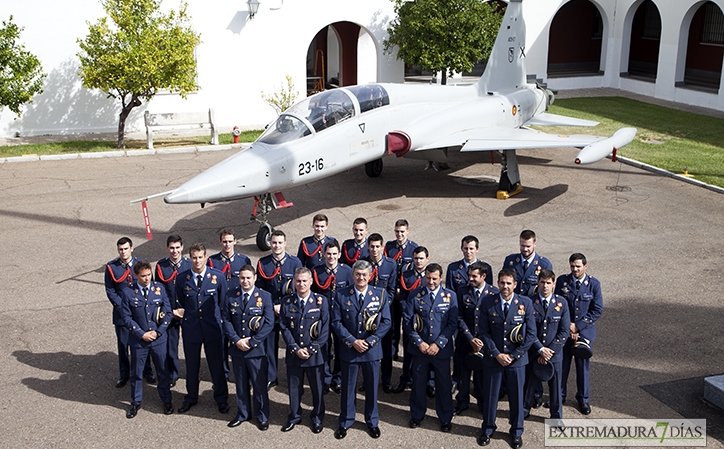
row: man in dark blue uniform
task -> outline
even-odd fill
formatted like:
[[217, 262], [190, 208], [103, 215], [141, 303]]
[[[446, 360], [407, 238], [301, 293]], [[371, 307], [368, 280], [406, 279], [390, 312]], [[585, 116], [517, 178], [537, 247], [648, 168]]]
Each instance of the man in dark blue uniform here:
[[[408, 239], [409, 229], [409, 222], [405, 219], [400, 219], [395, 222], [394, 230], [395, 239], [386, 243], [384, 249], [384, 255], [392, 259], [397, 264], [396, 280], [399, 280], [403, 272], [412, 269], [413, 265], [413, 257], [414, 249], [418, 247], [418, 244]], [[399, 298], [399, 288], [397, 288], [396, 294], [391, 304], [392, 328], [388, 337], [390, 341], [392, 353], [391, 357], [396, 360], [398, 356], [399, 346], [402, 329], [402, 314], [403, 308]], [[383, 365], [382, 379], [384, 383], [387, 368]], [[392, 361], [390, 359], [389, 366], [390, 371]]]
[[427, 409], [427, 401], [425, 389], [430, 368], [435, 372], [436, 404], [436, 411], [443, 432], [451, 432], [453, 412], [453, 405], [451, 399], [451, 384], [450, 361], [454, 353], [453, 337], [458, 325], [458, 306], [456, 293], [441, 287], [443, 269], [438, 263], [428, 264], [425, 270], [425, 287], [421, 287], [411, 293], [405, 304], [403, 321], [405, 329], [409, 336], [408, 349], [412, 356], [412, 392], [410, 396], [411, 428], [419, 427]]
[[167, 330], [167, 362], [166, 366], [171, 382], [171, 387], [175, 386], [176, 382], [180, 375], [180, 371], [178, 355], [178, 347], [180, 339], [180, 327], [181, 317], [178, 311], [181, 307], [176, 295], [176, 282], [178, 274], [191, 269], [191, 263], [188, 257], [183, 256], [183, 243], [182, 238], [178, 235], [170, 235], [167, 239], [167, 248], [169, 256], [158, 261], [156, 265], [156, 281], [162, 283], [167, 295], [171, 307], [173, 311], [172, 320]]
[[276, 230], [271, 233], [270, 238], [271, 253], [259, 259], [257, 266], [257, 275], [256, 286], [272, 294], [273, 307], [275, 318], [275, 325], [271, 335], [266, 341], [266, 354], [268, 361], [268, 390], [278, 385], [277, 375], [279, 340], [279, 325], [278, 318], [280, 313], [282, 297], [294, 292], [293, 278], [295, 270], [303, 265], [298, 258], [286, 253], [286, 234], [280, 230]]
[[[404, 271], [400, 277], [399, 284], [399, 300], [403, 311], [411, 293], [424, 285], [423, 281], [425, 274], [425, 269], [429, 261], [429, 253], [426, 247], [422, 246], [418, 246], [413, 253], [413, 268], [409, 270]], [[407, 388], [412, 387], [412, 377], [411, 373], [412, 357], [408, 349], [408, 344], [409, 336], [403, 325], [403, 355], [402, 372], [400, 376], [400, 382], [393, 390], [394, 393], [402, 393]], [[432, 382], [427, 388], [435, 388]]]
[[552, 264], [548, 259], [537, 254], [536, 249], [537, 240], [535, 232], [531, 230], [525, 230], [521, 232], [519, 240], [520, 249], [520, 253], [512, 254], [506, 257], [503, 266], [504, 269], [511, 269], [515, 271], [517, 285], [515, 293], [525, 296], [532, 297], [538, 280], [537, 276], [542, 269], [553, 270]]
[[[498, 288], [487, 283], [486, 266], [483, 262], [477, 261], [468, 266], [467, 284], [459, 289], [457, 293], [458, 301], [458, 332], [455, 343], [454, 367], [459, 367], [458, 392], [456, 396], [456, 405], [453, 414], [458, 415], [469, 408], [470, 396], [470, 381], [471, 371], [465, 365], [464, 361], [467, 354], [471, 352], [482, 352], [483, 342], [481, 338], [479, 322], [482, 300], [485, 296], [499, 294]], [[479, 411], [484, 412], [483, 403], [482, 372], [476, 371], [472, 373]]]
[[464, 236], [461, 242], [461, 251], [463, 255], [463, 259], [449, 264], [445, 276], [445, 287], [456, 292], [467, 285], [468, 277], [468, 269], [471, 264], [475, 262], [480, 262], [484, 265], [485, 271], [485, 279], [490, 282], [493, 278], [492, 268], [489, 264], [483, 261], [479, 261], [477, 257], [479, 250], [479, 242], [478, 238], [472, 235]]
[[535, 402], [535, 394], [541, 384], [540, 380], [536, 377], [532, 368], [534, 364], [551, 364], [553, 368], [553, 376], [548, 382], [550, 397], [549, 406], [551, 419], [562, 419], [561, 382], [563, 351], [563, 346], [568, 338], [570, 330], [570, 315], [566, 299], [561, 296], [554, 294], [555, 282], [555, 274], [549, 270], [542, 270], [539, 275], [537, 293], [533, 300], [534, 318], [536, 322], [537, 338], [533, 343], [529, 352], [529, 364], [527, 369], [524, 399], [524, 414], [527, 416]]
[[143, 393], [142, 376], [143, 368], [149, 358], [153, 359], [158, 377], [158, 393], [164, 405], [164, 414], [173, 414], [172, 396], [170, 390], [170, 379], [166, 369], [166, 358], [167, 340], [166, 331], [171, 320], [171, 309], [165, 290], [159, 282], [152, 282], [152, 269], [150, 263], [144, 260], [136, 263], [133, 268], [136, 279], [135, 285], [130, 288], [124, 290], [121, 314], [123, 322], [129, 332], [128, 344], [131, 352], [131, 404], [126, 414], [129, 419], [135, 417], [141, 406]]
[[176, 285], [177, 290], [176, 297], [182, 307], [178, 310], [182, 317], [183, 348], [186, 359], [186, 380], [187, 392], [182, 405], [178, 408], [179, 413], [185, 413], [198, 402], [200, 376], [201, 348], [203, 344], [207, 362], [212, 379], [215, 400], [221, 413], [229, 412], [228, 399], [228, 388], [224, 371], [224, 358], [221, 315], [219, 305], [227, 290], [225, 275], [220, 271], [206, 266], [206, 249], [203, 244], [197, 243], [190, 247], [191, 269], [179, 275]]
[[381, 338], [390, 330], [389, 296], [384, 290], [368, 285], [372, 270], [371, 263], [359, 259], [353, 266], [354, 287], [337, 291], [332, 308], [332, 329], [341, 342], [340, 355], [342, 363], [342, 391], [339, 421], [339, 427], [334, 434], [336, 439], [346, 438], [348, 428], [354, 423], [356, 410], [356, 383], [359, 371], [363, 373], [365, 392], [365, 400], [364, 415], [370, 436], [375, 439], [380, 437], [378, 404], [377, 403], [380, 362], [382, 358]]
[[[328, 242], [325, 246], [324, 252], [325, 256], [325, 265], [316, 267], [312, 273], [313, 277], [312, 291], [324, 295], [327, 299], [326, 303], [329, 307], [336, 291], [353, 285], [352, 270], [350, 266], [339, 263], [340, 249], [337, 242]], [[336, 393], [341, 393], [341, 366], [339, 360], [339, 345], [332, 332], [328, 332], [328, 341], [325, 347], [324, 378], [324, 389], [325, 393], [330, 388]], [[334, 357], [334, 366], [330, 366]]]
[[[573, 355], [571, 351], [577, 340], [581, 339], [590, 346], [596, 337], [596, 322], [601, 316], [603, 309], [603, 303], [600, 282], [586, 273], [588, 267], [586, 257], [580, 253], [573, 253], [569, 259], [571, 273], [561, 276], [557, 279], [555, 293], [567, 299], [570, 315], [570, 337], [563, 349], [562, 376], [562, 402], [564, 402], [567, 394], [567, 381]], [[575, 358], [577, 391], [576, 396], [581, 413], [588, 415], [592, 411], [589, 404], [590, 394], [590, 358]]]
[[[233, 428], [250, 419], [253, 413], [258, 422], [258, 428], [264, 432], [269, 426], [269, 402], [267, 384], [268, 361], [266, 355], [266, 341], [269, 337], [274, 325], [274, 315], [271, 295], [267, 292], [255, 287], [256, 274], [253, 267], [248, 264], [241, 267], [238, 276], [238, 285], [228, 290], [222, 301], [221, 307], [224, 331], [231, 345], [229, 350], [232, 360], [236, 389], [237, 415], [226, 425]], [[252, 408], [252, 397], [249, 389], [253, 389], [253, 411]]]
[[[294, 281], [296, 293], [283, 298], [280, 316], [280, 328], [287, 348], [286, 365], [289, 390], [290, 412], [287, 422], [282, 428], [282, 432], [290, 432], [302, 419], [301, 399], [305, 372], [311, 389], [313, 409], [310, 414], [313, 434], [320, 433], [323, 429], [323, 422], [325, 411], [323, 392], [325, 352], [329, 333], [329, 307], [327, 298], [320, 294], [311, 292], [312, 280], [311, 271], [305, 267], [296, 269]], [[328, 243], [325, 247], [330, 248], [333, 243]], [[339, 248], [335, 247], [337, 253], [339, 257]]]
[[483, 392], [484, 396], [484, 407], [482, 432], [477, 441], [480, 446], [487, 446], [490, 442], [490, 437], [496, 429], [496, 420], [499, 390], [504, 376], [507, 380], [510, 414], [510, 434], [512, 439], [511, 446], [515, 449], [522, 447], [522, 437], [524, 421], [523, 398], [526, 366], [528, 362], [528, 351], [536, 337], [536, 331], [532, 303], [529, 298], [515, 293], [516, 283], [516, 272], [510, 269], [502, 269], [498, 275], [498, 286], [500, 293], [496, 295], [488, 295], [483, 299], [479, 321], [480, 333], [484, 346]]
[[326, 233], [329, 221], [327, 216], [323, 214], [318, 214], [313, 217], [313, 235], [303, 238], [300, 242], [297, 257], [303, 265], [307, 267], [311, 270], [318, 266], [324, 265], [324, 248], [325, 244], [331, 241], [337, 241], [335, 238], [327, 236]]
[[[135, 281], [133, 274], [133, 265], [141, 260], [132, 255], [133, 245], [131, 239], [127, 237], [122, 237], [117, 242], [117, 251], [120, 256], [106, 264], [104, 283], [106, 294], [113, 307], [113, 321], [116, 331], [119, 367], [119, 377], [115, 385], [117, 389], [124, 387], [130, 378], [130, 365], [128, 339], [129, 335], [128, 330], [123, 321], [121, 312], [124, 290], [132, 287]], [[156, 382], [149, 359], [145, 366], [143, 376], [150, 385]]]
[[[385, 290], [386, 296], [390, 302], [390, 314], [393, 315], [392, 304], [396, 294], [396, 286], [398, 277], [397, 266], [394, 260], [384, 256], [383, 237], [377, 233], [373, 233], [368, 238], [368, 248], [370, 255], [367, 260], [372, 266], [369, 281], [369, 286], [380, 288]], [[382, 342], [382, 348], [381, 379], [384, 393], [392, 393], [391, 379], [393, 358], [392, 330], [384, 335]]]
[[368, 228], [367, 219], [359, 217], [354, 220], [352, 228], [354, 238], [345, 240], [342, 245], [341, 251], [342, 253], [341, 262], [351, 267], [357, 260], [369, 258], [369, 252], [367, 246], [367, 237]]

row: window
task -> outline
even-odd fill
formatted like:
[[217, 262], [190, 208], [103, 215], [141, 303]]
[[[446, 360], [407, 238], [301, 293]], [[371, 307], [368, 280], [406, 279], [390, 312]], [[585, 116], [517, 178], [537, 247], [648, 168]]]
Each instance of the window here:
[[700, 43], [705, 44], [713, 44], [724, 45], [724, 15], [719, 7], [710, 1], [703, 5], [704, 11]]
[[594, 6], [593, 10], [592, 27], [592, 39], [601, 39], [603, 36], [603, 24], [602, 17], [598, 9]]
[[645, 0], [641, 7], [644, 7], [644, 20], [642, 32], [642, 38], [644, 38], [660, 40], [661, 34], [661, 19], [657, 6], [650, 0]]

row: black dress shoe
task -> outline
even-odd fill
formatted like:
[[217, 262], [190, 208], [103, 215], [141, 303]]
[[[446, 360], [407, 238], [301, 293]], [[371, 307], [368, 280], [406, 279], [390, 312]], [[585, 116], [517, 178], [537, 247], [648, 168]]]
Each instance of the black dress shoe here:
[[409, 425], [410, 428], [417, 428], [421, 425], [421, 421], [413, 418], [413, 419], [410, 420]]
[[477, 441], [478, 445], [482, 446], [486, 446], [490, 444], [491, 440], [490, 441], [490, 436], [484, 433], [477, 438]]
[[511, 444], [511, 447], [514, 449], [519, 449], [523, 446], [522, 437], [518, 436], [520, 437], [513, 437]]
[[261, 421], [263, 422], [259, 422], [258, 425], [259, 430], [264, 431], [268, 430], [269, 426], [269, 425], [268, 421]]
[[365, 392], [365, 387], [363, 383], [362, 386], [361, 384], [357, 391], [362, 393]]
[[429, 386], [427, 386], [426, 391], [427, 396], [430, 398], [435, 398], [435, 387]]
[[560, 430], [561, 432], [565, 430], [566, 427], [564, 423], [561, 419], [557, 419], [553, 425], [551, 426]]
[[170, 387], [171, 388], [175, 387], [175, 386], [177, 382], [178, 378], [175, 378], [171, 380]]
[[334, 433], [335, 440], [336, 439], [342, 439], [346, 437], [347, 435], [347, 431], [345, 428], [339, 427]]
[[581, 413], [585, 415], [589, 415], [591, 413], [591, 409], [588, 403], [579, 403], [579, 408]]
[[315, 434], [321, 433], [323, 429], [323, 425], [320, 421], [319, 423], [314, 423], [312, 428], [312, 432]]
[[282, 432], [288, 432], [292, 430], [295, 426], [295, 423], [289, 422], [287, 422], [281, 429]]
[[404, 392], [406, 389], [410, 387], [410, 385], [402, 383], [401, 383], [393, 389], [392, 392], [396, 394]]
[[337, 383], [332, 383], [330, 388], [331, 388], [332, 391], [337, 394], [341, 394], [342, 389], [341, 384]]
[[138, 410], [142, 407], [140, 403], [131, 403], [131, 405], [128, 410], [126, 414], [126, 418], [130, 419], [134, 418], [137, 414]]
[[468, 409], [468, 407], [462, 407], [456, 406], [454, 409], [453, 414], [454, 416], [458, 416], [462, 414], [464, 411]]
[[196, 403], [192, 403], [184, 401], [182, 405], [179, 407], [178, 412], [179, 413], [185, 413], [189, 411], [195, 404]]
[[144, 378], [148, 384], [155, 384], [157, 380], [155, 376], [152, 374], [144, 374]]
[[323, 394], [325, 395], [329, 393], [330, 389], [331, 388], [329, 384], [324, 384], [322, 390]]
[[532, 408], [539, 408], [542, 404], [542, 397], [537, 395], [535, 395], [533, 401]]
[[218, 405], [218, 409], [220, 413], [224, 414], [229, 412], [230, 408], [228, 404], [229, 403], [223, 402], [225, 403], [219, 403]]
[[371, 437], [375, 439], [379, 438], [381, 434], [379, 427], [375, 426], [374, 427], [370, 427], [368, 428], [368, 432]]
[[[548, 409], [549, 407], [550, 409], [550, 403], [548, 402], [544, 402], [542, 405], [543, 407]], [[561, 404], [563, 403], [562, 401]]]
[[174, 408], [172, 402], [167, 402], [165, 403], [164, 404], [164, 413], [165, 415], [169, 415], [173, 414], [174, 410]]
[[387, 394], [392, 393], [393, 389], [391, 385], [387, 384], [383, 385], [383, 392]]
[[277, 380], [273, 380], [275, 381], [268, 382], [267, 387], [268, 390], [271, 390], [273, 387], [278, 386], [278, 382]]
[[452, 424], [450, 423], [443, 423], [445, 424], [441, 424], [441, 431], [445, 433], [447, 433], [451, 432]]
[[120, 388], [124, 387], [127, 383], [129, 379], [127, 378], [121, 378], [119, 379], [118, 379], [115, 385], [115, 388]]
[[227, 426], [231, 428], [234, 428], [240, 425], [243, 421], [237, 418], [236, 418], [228, 422]]

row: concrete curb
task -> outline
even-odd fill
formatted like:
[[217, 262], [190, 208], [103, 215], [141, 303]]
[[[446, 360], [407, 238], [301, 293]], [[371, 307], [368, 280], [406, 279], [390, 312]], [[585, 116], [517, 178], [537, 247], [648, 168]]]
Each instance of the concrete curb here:
[[47, 161], [106, 158], [111, 157], [128, 157], [154, 155], [209, 152], [214, 151], [239, 150], [247, 148], [251, 145], [251, 142], [246, 143], [219, 145], [213, 145], [195, 146], [172, 148], [150, 149], [126, 150], [107, 151], [103, 152], [80, 153], [66, 154], [44, 155], [40, 156], [36, 155], [29, 155], [14, 157], [0, 158], [0, 163]]
[[724, 188], [708, 184], [682, 175], [676, 174], [660, 168], [653, 166], [631, 159], [619, 156], [616, 157], [617, 161], [641, 169], [664, 176], [679, 180], [717, 193], [724, 194]]

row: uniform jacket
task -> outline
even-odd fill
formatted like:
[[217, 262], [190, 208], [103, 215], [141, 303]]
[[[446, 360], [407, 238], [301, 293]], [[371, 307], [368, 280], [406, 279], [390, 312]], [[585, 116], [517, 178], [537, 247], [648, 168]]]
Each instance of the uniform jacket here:
[[[413, 354], [422, 354], [417, 347], [423, 342], [430, 344], [435, 343], [440, 349], [434, 358], [451, 358], [454, 352], [453, 336], [458, 328], [458, 303], [456, 294], [450, 290], [440, 287], [433, 300], [427, 287], [421, 287], [411, 293], [403, 307], [403, 321], [406, 331], [409, 336], [408, 350]], [[419, 315], [422, 322], [422, 329], [418, 332], [414, 327], [416, 319], [415, 315]]]
[[162, 283], [166, 291], [172, 309], [176, 309], [180, 307], [176, 294], [176, 281], [178, 277], [178, 274], [191, 269], [191, 262], [189, 258], [184, 256], [180, 260], [177, 267], [167, 258], [162, 259], [157, 262], [155, 276], [155, 280]]
[[[152, 281], [148, 287], [148, 299], [144, 298], [142, 290], [135, 282], [132, 288], [125, 289], [121, 312], [124, 324], [130, 330], [129, 344], [137, 348], [161, 345], [166, 345], [166, 331], [172, 318], [172, 311], [164, 287], [161, 283]], [[148, 331], [158, 331], [161, 336], [152, 342], [144, 342], [141, 337]], [[155, 322], [158, 316], [159, 322]]]
[[340, 261], [350, 266], [350, 267], [359, 259], [365, 259], [369, 257], [369, 251], [367, 245], [367, 238], [360, 244], [356, 243], [355, 239], [349, 239], [344, 241], [341, 248], [342, 257], [341, 257]]
[[568, 309], [567, 301], [563, 297], [554, 294], [548, 306], [547, 311], [543, 309], [543, 301], [538, 294], [533, 303], [534, 317], [536, 324], [537, 339], [533, 343], [530, 350], [531, 357], [537, 358], [538, 351], [545, 347], [549, 348], [555, 352], [550, 362], [562, 360], [562, 348], [569, 336], [570, 330], [570, 315]]
[[330, 242], [338, 242], [335, 238], [326, 235], [321, 241], [317, 241], [313, 235], [302, 239], [299, 246], [297, 257], [301, 262], [303, 266], [305, 266], [310, 269], [314, 269], [317, 266], [325, 265], [324, 252], [324, 246]]
[[[463, 259], [448, 265], [445, 277], [445, 287], [456, 292], [467, 285], [468, 281], [468, 268]], [[480, 261], [485, 267], [486, 278], [485, 279], [486, 283], [494, 282], [492, 270], [491, 266], [487, 262]]]
[[[513, 295], [507, 316], [503, 316], [503, 302], [498, 293], [483, 298], [479, 323], [481, 339], [484, 344], [484, 364], [491, 366], [499, 365], [495, 357], [502, 353], [509, 354], [516, 359], [511, 366], [525, 366], [528, 362], [528, 351], [536, 338], [536, 332], [532, 301], [527, 297], [516, 294]], [[519, 323], [523, 325], [522, 334], [524, 339], [519, 343], [510, 342], [509, 334]]]
[[[495, 295], [499, 293], [498, 288], [491, 285], [486, 282], [482, 288], [480, 296], [476, 299], [475, 291], [474, 287], [467, 285], [459, 289], [457, 294], [458, 302], [458, 336], [469, 342], [476, 338], [480, 338], [479, 320], [482, 301], [483, 298], [489, 295]], [[471, 348], [469, 344], [467, 349]]]
[[553, 270], [551, 262], [546, 258], [535, 253], [532, 261], [524, 272], [523, 265], [524, 260], [522, 254], [512, 254], [506, 257], [503, 266], [504, 269], [515, 269], [517, 285], [514, 292], [524, 296], [534, 297], [534, 290], [538, 283], [538, 275], [542, 269], [546, 269]]
[[294, 271], [302, 266], [300, 260], [296, 257], [285, 253], [281, 260], [277, 261], [271, 254], [260, 258], [257, 264], [257, 275], [256, 286], [261, 289], [268, 292], [272, 295], [273, 305], [281, 304], [281, 298], [294, 292], [294, 282], [293, 284]]
[[413, 251], [420, 245], [408, 239], [403, 245], [399, 245], [396, 240], [386, 242], [384, 250], [384, 255], [392, 259], [396, 263], [397, 269], [397, 277], [403, 272], [413, 268]]
[[576, 288], [574, 275], [570, 274], [559, 276], [556, 283], [555, 293], [562, 296], [567, 300], [569, 309], [571, 322], [575, 323], [579, 330], [582, 337], [592, 341], [596, 338], [596, 329], [595, 324], [602, 314], [603, 308], [603, 301], [601, 291], [600, 282], [596, 279], [586, 274], [579, 289]]
[[[354, 286], [336, 292], [332, 308], [332, 321], [331, 326], [334, 333], [340, 340], [340, 353], [341, 359], [350, 362], [366, 362], [382, 360], [382, 352], [381, 339], [391, 328], [391, 318], [389, 305], [390, 297], [385, 291], [368, 285], [365, 294], [365, 298], [361, 307], [358, 300]], [[365, 318], [379, 312], [379, 324], [376, 330], [368, 332], [365, 328]], [[365, 340], [370, 346], [368, 350], [363, 353], [358, 353], [352, 346], [356, 339]]]
[[[250, 294], [246, 307], [244, 306], [243, 291], [239, 285], [226, 293], [222, 302], [222, 315], [224, 331], [231, 344], [229, 350], [229, 355], [246, 358], [266, 356], [265, 341], [270, 335], [274, 325], [274, 313], [271, 295], [267, 292], [255, 287]], [[236, 343], [243, 338], [251, 337], [249, 343], [252, 348], [248, 351], [243, 351], [236, 347]], [[250, 324], [252, 317], [262, 317], [257, 331], [251, 331]]]
[[222, 271], [226, 277], [227, 284], [230, 288], [234, 288], [239, 282], [231, 282], [232, 277], [238, 279], [240, 270], [244, 265], [251, 264], [251, 260], [245, 255], [235, 252], [228, 258], [220, 252], [208, 257], [207, 262], [208, 266]]
[[113, 322], [115, 325], [124, 326], [121, 310], [123, 300], [124, 290], [132, 287], [135, 283], [135, 279], [132, 266], [141, 259], [132, 256], [130, 263], [125, 266], [118, 257], [106, 264], [104, 281], [106, 294], [113, 307]]
[[396, 262], [387, 257], [382, 256], [378, 264], [372, 261], [368, 258], [367, 260], [372, 264], [372, 270], [369, 281], [369, 285], [378, 288], [384, 289], [388, 298], [395, 298], [398, 274]]
[[[303, 367], [319, 366], [324, 364], [324, 352], [321, 347], [327, 342], [329, 335], [330, 316], [328, 299], [320, 294], [311, 292], [306, 304], [302, 306], [297, 294], [285, 296], [282, 301], [280, 316], [280, 327], [287, 349], [286, 363]], [[300, 358], [294, 353], [303, 348], [307, 348], [312, 355], [307, 361]], [[312, 327], [317, 321], [318, 323], [315, 327], [317, 332], [316, 339], [312, 337]]]
[[326, 264], [321, 266], [316, 267], [313, 271], [313, 281], [312, 290], [316, 293], [324, 295], [327, 299], [327, 305], [331, 306], [331, 301], [336, 291], [353, 285], [352, 269], [348, 266], [340, 263], [333, 270], [328, 268]]
[[211, 342], [222, 338], [222, 328], [220, 308], [221, 301], [227, 290], [225, 275], [218, 270], [207, 267], [199, 289], [196, 284], [196, 274], [191, 270], [179, 274], [176, 284], [177, 298], [181, 307], [185, 309], [183, 318], [181, 322], [184, 340], [193, 343]]
[[414, 267], [403, 272], [400, 277], [398, 287], [399, 285], [399, 299], [403, 307], [412, 292], [425, 285], [423, 279], [425, 274], [424, 269], [420, 273]]

